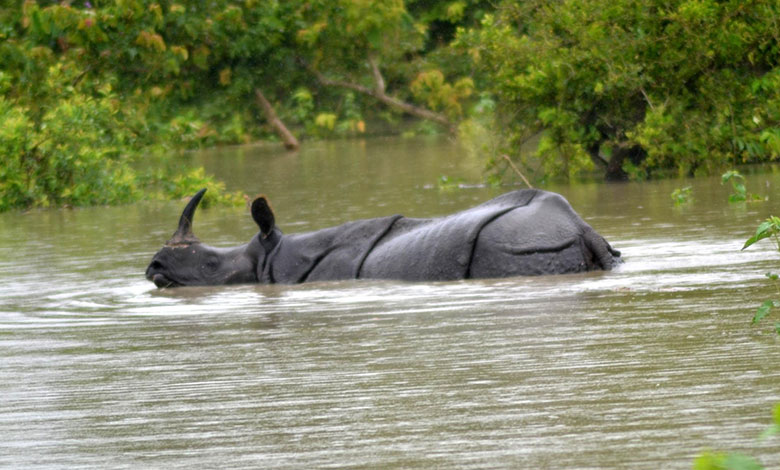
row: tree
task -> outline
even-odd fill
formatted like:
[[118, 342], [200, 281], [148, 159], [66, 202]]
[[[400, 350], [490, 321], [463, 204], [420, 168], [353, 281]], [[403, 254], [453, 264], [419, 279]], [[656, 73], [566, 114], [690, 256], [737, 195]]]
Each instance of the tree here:
[[[455, 122], [462, 116], [459, 102], [471, 94], [473, 83], [467, 78], [462, 78], [454, 84], [449, 83], [440, 69], [419, 59], [424, 54], [430, 25], [438, 16], [416, 18], [411, 15], [403, 0], [386, 0], [378, 2], [359, 0], [332, 1], [311, 2], [317, 6], [309, 9], [304, 17], [307, 26], [298, 31], [298, 40], [302, 47], [300, 53], [304, 62], [322, 85], [350, 90], [372, 98], [396, 111], [434, 122], [454, 133]], [[398, 90], [396, 96], [388, 92], [388, 88]], [[447, 2], [456, 6], [466, 2]], [[424, 106], [414, 101], [425, 101]], [[436, 2], [439, 7], [445, 2]]]
[[[474, 84], [459, 65], [449, 66], [447, 47], [456, 27], [476, 22], [484, 2], [469, 0], [436, 0], [427, 9], [423, 2], [412, 2], [414, 17], [403, 0], [273, 1], [162, 2], [147, 0], [53, 2], [24, 0], [21, 10], [16, 2], [0, 2], [0, 62], [0, 88], [4, 93], [0, 119], [5, 128], [7, 163], [0, 167], [0, 198], [9, 201], [4, 207], [117, 202], [138, 198], [150, 181], [160, 181], [161, 174], [143, 176], [131, 170], [130, 160], [149, 153], [149, 147], [170, 148], [245, 142], [277, 133], [291, 149], [298, 145], [293, 131], [311, 135], [363, 133], [367, 118], [395, 121], [401, 112], [435, 122], [449, 130], [464, 114]], [[175, 179], [184, 185], [207, 177], [196, 169], [188, 177]], [[93, 182], [77, 191], [72, 190], [77, 180]], [[103, 177], [84, 178], [83, 172]], [[435, 38], [428, 33], [434, 24]]]
[[510, 139], [516, 158], [520, 144], [539, 135], [540, 141], [535, 155], [546, 174], [574, 175], [598, 166], [609, 179], [638, 178], [675, 172], [683, 175], [708, 173], [736, 163], [773, 160], [780, 156], [780, 108], [777, 25], [780, 21], [780, 7], [776, 2], [748, 1], [679, 0], [671, 2], [628, 0], [600, 0], [548, 2], [535, 0], [520, 3], [504, 1], [495, 16], [487, 16], [479, 27], [460, 32], [458, 45], [470, 55], [481, 76], [477, 83], [489, 86], [497, 98], [500, 113], [510, 124]]
[[[119, 2], [97, 11], [87, 2], [79, 8], [66, 4], [41, 5], [27, 0], [22, 8], [4, 3], [0, 8], [0, 60], [5, 66], [0, 72], [0, 118], [2, 159], [0, 163], [0, 210], [34, 206], [112, 204], [129, 202], [159, 190], [149, 185], [162, 186], [167, 194], [191, 190], [192, 186], [220, 188], [219, 184], [196, 168], [184, 174], [137, 171], [131, 161], [151, 151], [149, 147], [181, 135], [175, 120], [162, 127], [160, 119], [150, 120], [150, 103], [166, 93], [152, 78], [174, 72], [173, 63], [161, 60], [168, 51], [183, 58], [186, 53], [167, 46], [162, 37], [153, 30], [159, 19], [159, 7], [142, 8], [138, 2]], [[233, 195], [225, 197], [224, 192], [213, 191], [212, 200], [239, 200]]]

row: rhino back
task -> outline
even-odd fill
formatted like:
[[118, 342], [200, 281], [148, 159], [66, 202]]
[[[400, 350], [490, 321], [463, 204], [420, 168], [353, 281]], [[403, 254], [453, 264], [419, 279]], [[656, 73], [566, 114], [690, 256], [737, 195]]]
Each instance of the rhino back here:
[[390, 228], [400, 216], [391, 216], [380, 218], [359, 220], [308, 233], [285, 235], [271, 254], [259, 278], [265, 283], [295, 283], [330, 280], [355, 279], [366, 256], [373, 246]]
[[562, 196], [545, 192], [537, 196], [531, 204], [516, 208], [489, 222], [481, 231], [477, 239], [468, 277], [483, 278], [523, 275], [558, 274], [577, 272], [594, 269], [595, 263], [583, 235], [592, 231], [591, 227], [579, 216]]
[[476, 241], [482, 228], [495, 219], [519, 207], [523, 207], [531, 203], [540, 192], [535, 190], [521, 190], [503, 195], [474, 208], [442, 218], [434, 219], [399, 219], [367, 256], [359, 272], [360, 278], [375, 278], [396, 279], [412, 281], [433, 280], [452, 280], [467, 278]]

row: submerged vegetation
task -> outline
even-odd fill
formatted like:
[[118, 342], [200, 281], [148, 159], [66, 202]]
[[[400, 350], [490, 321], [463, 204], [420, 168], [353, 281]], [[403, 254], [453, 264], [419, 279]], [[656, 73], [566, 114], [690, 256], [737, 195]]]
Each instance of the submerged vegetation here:
[[[767, 239], [771, 240], [780, 254], [780, 218], [774, 216], [770, 216], [757, 227], [755, 234], [746, 241], [742, 249], [744, 250], [760, 240]], [[752, 324], [756, 324], [768, 316], [773, 309], [780, 308], [780, 299], [765, 300], [758, 308], [752, 320]], [[776, 273], [770, 272], [765, 275], [774, 285], [780, 297], [780, 275]], [[775, 332], [780, 336], [780, 321], [774, 323]]]
[[752, 202], [760, 202], [766, 200], [759, 195], [748, 192], [745, 183], [745, 178], [738, 170], [730, 170], [721, 175], [721, 184], [730, 183], [734, 192], [728, 198], [729, 203]]
[[692, 186], [685, 186], [687, 187], [677, 188], [671, 193], [671, 197], [673, 201], [675, 206], [680, 206], [692, 202]]
[[[694, 461], [693, 466], [693, 470], [764, 470], [764, 466], [751, 456], [738, 453], [716, 452], [707, 451], [700, 454]], [[772, 417], [772, 424], [758, 437], [761, 440], [780, 434], [780, 403], [774, 406]]]
[[[693, 470], [761, 470], [765, 468], [760, 462], [751, 456], [739, 453], [729, 452], [718, 452], [706, 451], [697, 456], [693, 463]], [[761, 240], [770, 239], [773, 243], [778, 252], [780, 252], [780, 218], [771, 215], [757, 227], [755, 234], [744, 243], [742, 251]], [[776, 403], [772, 412], [772, 422], [759, 437], [760, 441], [780, 434], [780, 403]], [[773, 309], [780, 308], [780, 300], [773, 299], [764, 301], [754, 314], [751, 324], [755, 325], [762, 321]], [[770, 272], [765, 275], [774, 285], [780, 296], [780, 275]], [[775, 322], [774, 327], [776, 333], [780, 336], [780, 322]], [[724, 183], [727, 179], [727, 174], [736, 172], [729, 172], [722, 176]], [[741, 199], [742, 203], [747, 199]]]
[[219, 186], [198, 168], [182, 175], [154, 172], [152, 156], [178, 149], [279, 138], [288, 148], [297, 148], [300, 139], [393, 132], [456, 133], [463, 143], [484, 155], [492, 181], [522, 173], [535, 182], [596, 172], [610, 179], [706, 174], [744, 163], [775, 161], [780, 155], [780, 35], [780, 4], [761, 1], [678, 0], [670, 2], [626, 0], [549, 1], [420, 0], [335, 0], [164, 2], [145, 0], [55, 2], [28, 0], [0, 2], [0, 92], [0, 210], [35, 206], [122, 203], [153, 193], [178, 197], [167, 189], [192, 181]]

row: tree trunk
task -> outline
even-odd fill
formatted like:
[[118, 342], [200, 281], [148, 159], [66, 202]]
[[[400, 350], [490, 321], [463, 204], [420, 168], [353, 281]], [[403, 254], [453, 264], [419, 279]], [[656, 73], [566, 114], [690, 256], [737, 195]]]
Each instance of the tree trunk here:
[[263, 111], [269, 124], [272, 126], [282, 140], [286, 149], [291, 150], [297, 150], [300, 146], [298, 141], [295, 137], [278, 117], [269, 101], [266, 98], [259, 88], [255, 88], [255, 93], [256, 101]]
[[622, 143], [614, 146], [611, 157], [606, 168], [606, 179], [609, 181], [623, 181], [628, 179], [628, 175], [623, 169], [623, 165], [626, 159], [635, 165], [639, 165], [646, 157], [646, 153], [642, 147], [638, 145], [634, 145], [626, 143]]
[[635, 165], [639, 165], [646, 157], [646, 153], [641, 146], [622, 142], [613, 145], [610, 157], [608, 161], [600, 152], [601, 142], [597, 142], [587, 147], [586, 150], [594, 163], [604, 171], [606, 181], [624, 181], [628, 179], [628, 175], [623, 169], [623, 165], [626, 159]]
[[601, 141], [598, 141], [586, 147], [586, 150], [594, 164], [601, 168], [606, 168], [609, 163], [600, 153]]

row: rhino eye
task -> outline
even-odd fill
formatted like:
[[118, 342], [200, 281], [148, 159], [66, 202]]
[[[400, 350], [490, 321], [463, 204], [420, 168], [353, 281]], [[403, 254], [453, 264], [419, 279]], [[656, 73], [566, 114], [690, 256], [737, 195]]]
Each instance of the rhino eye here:
[[205, 268], [210, 271], [216, 271], [219, 266], [219, 261], [218, 257], [214, 256], [209, 256], [206, 261], [205, 264]]

